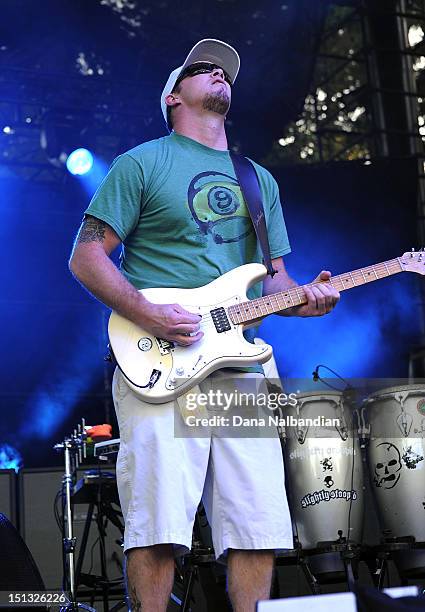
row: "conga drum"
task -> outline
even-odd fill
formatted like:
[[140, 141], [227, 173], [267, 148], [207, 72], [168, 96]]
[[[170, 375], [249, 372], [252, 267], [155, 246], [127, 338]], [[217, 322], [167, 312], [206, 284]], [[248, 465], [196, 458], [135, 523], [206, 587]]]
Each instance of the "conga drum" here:
[[349, 542], [361, 544], [363, 509], [363, 475], [359, 441], [357, 432], [353, 432], [353, 421], [351, 408], [347, 405], [342, 392], [327, 391], [297, 394], [297, 405], [285, 407], [286, 425], [284, 451], [292, 516], [294, 521], [298, 539], [303, 549], [315, 549], [344, 538]]
[[367, 398], [365, 405], [370, 428], [370, 443], [368, 449], [368, 466], [372, 489], [376, 504], [382, 533], [384, 541], [412, 541], [415, 545], [422, 544], [424, 549], [397, 554], [402, 570], [408, 571], [423, 568], [425, 572], [425, 385], [412, 385], [414, 384], [387, 388], [374, 393]]

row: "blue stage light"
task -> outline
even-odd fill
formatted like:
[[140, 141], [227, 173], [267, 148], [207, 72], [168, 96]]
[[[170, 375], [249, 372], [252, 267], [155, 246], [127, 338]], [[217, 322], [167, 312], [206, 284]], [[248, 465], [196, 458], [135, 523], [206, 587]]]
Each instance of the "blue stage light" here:
[[11, 446], [4, 443], [0, 445], [0, 469], [13, 469], [17, 472], [23, 465], [23, 460], [21, 455], [18, 450]]
[[73, 151], [68, 157], [66, 163], [67, 168], [70, 173], [74, 175], [84, 175], [88, 173], [92, 168], [93, 164], [93, 157], [92, 153], [88, 150], [84, 148], [80, 148]]
[[90, 198], [93, 196], [96, 190], [99, 186], [103, 179], [106, 175], [108, 171], [108, 164], [103, 160], [96, 156], [93, 162], [93, 166], [90, 172], [82, 176], [78, 177], [78, 179], [86, 194]]

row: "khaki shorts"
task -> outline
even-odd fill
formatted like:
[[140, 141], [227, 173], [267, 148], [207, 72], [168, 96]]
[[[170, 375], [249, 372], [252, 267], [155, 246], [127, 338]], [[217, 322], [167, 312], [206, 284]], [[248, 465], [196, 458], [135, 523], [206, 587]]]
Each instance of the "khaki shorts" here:
[[[113, 394], [120, 432], [121, 443], [117, 463], [117, 478], [119, 495], [125, 522], [124, 550], [164, 543], [173, 543], [176, 555], [187, 553], [191, 547], [193, 526], [197, 507], [202, 499], [211, 528], [215, 554], [218, 559], [229, 549], [293, 549], [292, 527], [285, 489], [283, 460], [280, 443], [276, 430], [254, 437], [218, 435], [214, 433], [197, 437], [176, 435], [174, 420], [182, 418], [174, 402], [154, 405], [143, 402], [127, 385], [123, 376], [117, 368], [113, 382]], [[226, 385], [225, 375], [222, 369], [214, 373], [200, 384], [201, 391]], [[262, 374], [237, 373], [239, 381], [249, 378], [265, 379]], [[207, 408], [206, 412], [216, 414], [216, 409]]]

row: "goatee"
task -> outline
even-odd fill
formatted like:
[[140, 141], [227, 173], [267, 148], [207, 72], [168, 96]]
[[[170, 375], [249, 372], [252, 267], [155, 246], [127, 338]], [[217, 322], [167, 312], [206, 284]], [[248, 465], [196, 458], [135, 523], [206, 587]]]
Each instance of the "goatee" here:
[[206, 94], [203, 101], [203, 109], [209, 111], [217, 113], [221, 115], [226, 115], [229, 109], [230, 103], [229, 97], [226, 92], [223, 87], [223, 89], [213, 94]]

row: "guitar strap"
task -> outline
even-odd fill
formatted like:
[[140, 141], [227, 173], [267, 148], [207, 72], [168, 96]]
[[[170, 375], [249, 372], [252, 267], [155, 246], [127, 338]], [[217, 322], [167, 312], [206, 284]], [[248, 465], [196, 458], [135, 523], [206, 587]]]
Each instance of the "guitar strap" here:
[[276, 272], [273, 268], [271, 260], [270, 249], [267, 231], [260, 187], [256, 171], [252, 163], [245, 157], [230, 151], [230, 156], [235, 172], [236, 176], [248, 209], [262, 252], [267, 272], [272, 278]]

